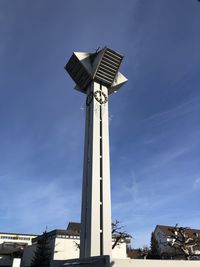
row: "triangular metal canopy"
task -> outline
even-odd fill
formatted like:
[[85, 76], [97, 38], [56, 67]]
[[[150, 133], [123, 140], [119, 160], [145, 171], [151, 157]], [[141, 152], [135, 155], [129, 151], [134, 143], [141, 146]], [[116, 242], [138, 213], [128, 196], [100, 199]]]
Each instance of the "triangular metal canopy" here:
[[104, 85], [108, 88], [108, 93], [111, 94], [119, 89], [128, 79], [118, 71], [121, 63], [123, 59], [123, 56], [116, 52], [106, 47], [95, 53], [83, 52], [74, 52], [65, 67], [65, 68], [73, 80], [75, 81], [76, 85], [75, 89], [84, 93], [86, 93], [87, 88], [92, 81], [98, 82]]

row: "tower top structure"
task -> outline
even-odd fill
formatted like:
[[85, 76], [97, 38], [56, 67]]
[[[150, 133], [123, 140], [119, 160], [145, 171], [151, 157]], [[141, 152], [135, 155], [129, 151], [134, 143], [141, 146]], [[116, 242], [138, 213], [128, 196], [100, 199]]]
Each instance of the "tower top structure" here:
[[94, 52], [96, 53], [82, 52], [74, 52], [65, 67], [65, 68], [73, 80], [75, 81], [76, 85], [75, 89], [81, 92], [86, 93], [88, 87], [91, 83], [93, 81], [100, 83], [108, 88], [108, 93], [109, 95], [118, 90], [127, 80], [125, 76], [118, 71], [120, 66], [123, 59], [123, 56], [117, 52], [114, 51], [109, 48], [105, 47], [99, 51]]

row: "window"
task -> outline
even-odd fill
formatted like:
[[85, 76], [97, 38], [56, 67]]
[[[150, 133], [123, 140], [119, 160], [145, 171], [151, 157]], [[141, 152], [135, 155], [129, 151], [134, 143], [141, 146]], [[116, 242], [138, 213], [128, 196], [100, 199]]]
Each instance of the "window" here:
[[31, 238], [25, 237], [21, 237], [18, 239], [29, 241], [30, 239]]
[[32, 238], [28, 237], [20, 237], [16, 235], [17, 236], [1, 236], [0, 238], [3, 239], [19, 240], [24, 240], [28, 241]]

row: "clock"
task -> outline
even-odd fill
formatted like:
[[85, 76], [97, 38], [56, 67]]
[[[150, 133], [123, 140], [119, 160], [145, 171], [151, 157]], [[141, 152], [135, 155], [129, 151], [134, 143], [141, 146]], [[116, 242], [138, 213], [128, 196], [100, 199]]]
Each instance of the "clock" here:
[[95, 90], [94, 97], [100, 104], [105, 104], [108, 100], [108, 98], [105, 93], [99, 90], [97, 90], [96, 92]]

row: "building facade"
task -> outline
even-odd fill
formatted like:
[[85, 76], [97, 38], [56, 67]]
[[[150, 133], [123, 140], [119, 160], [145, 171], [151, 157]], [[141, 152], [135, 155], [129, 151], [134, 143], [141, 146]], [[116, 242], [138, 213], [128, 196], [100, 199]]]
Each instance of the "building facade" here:
[[[54, 230], [47, 233], [48, 239], [48, 245], [50, 249], [51, 253], [51, 267], [59, 266], [60, 262], [70, 259], [79, 258], [80, 248], [80, 223], [69, 223], [67, 230]], [[38, 236], [32, 240], [32, 244], [26, 247], [24, 250], [22, 261], [22, 267], [29, 267], [34, 256], [37, 246], [38, 241], [41, 236]], [[126, 258], [126, 242], [122, 242], [116, 246], [113, 250], [113, 258]]]
[[[158, 243], [158, 248], [159, 254], [162, 259], [184, 259], [184, 255], [183, 251], [179, 248], [181, 246], [176, 246], [172, 244], [175, 242], [175, 238], [179, 231], [180, 227], [174, 226], [157, 225], [154, 231], [154, 236], [156, 239]], [[183, 228], [184, 230], [183, 234], [184, 235], [181, 242], [181, 235], [178, 242], [180, 243], [184, 243], [184, 239], [185, 241], [185, 247], [193, 257], [194, 258], [200, 255], [200, 230], [197, 229]], [[169, 245], [170, 242], [172, 245]]]
[[23, 251], [27, 246], [32, 244], [32, 239], [38, 236], [36, 235], [30, 234], [10, 233], [4, 232], [0, 232], [0, 266], [3, 267], [8, 267], [12, 266], [13, 260], [15, 257], [20, 258], [22, 257]]

